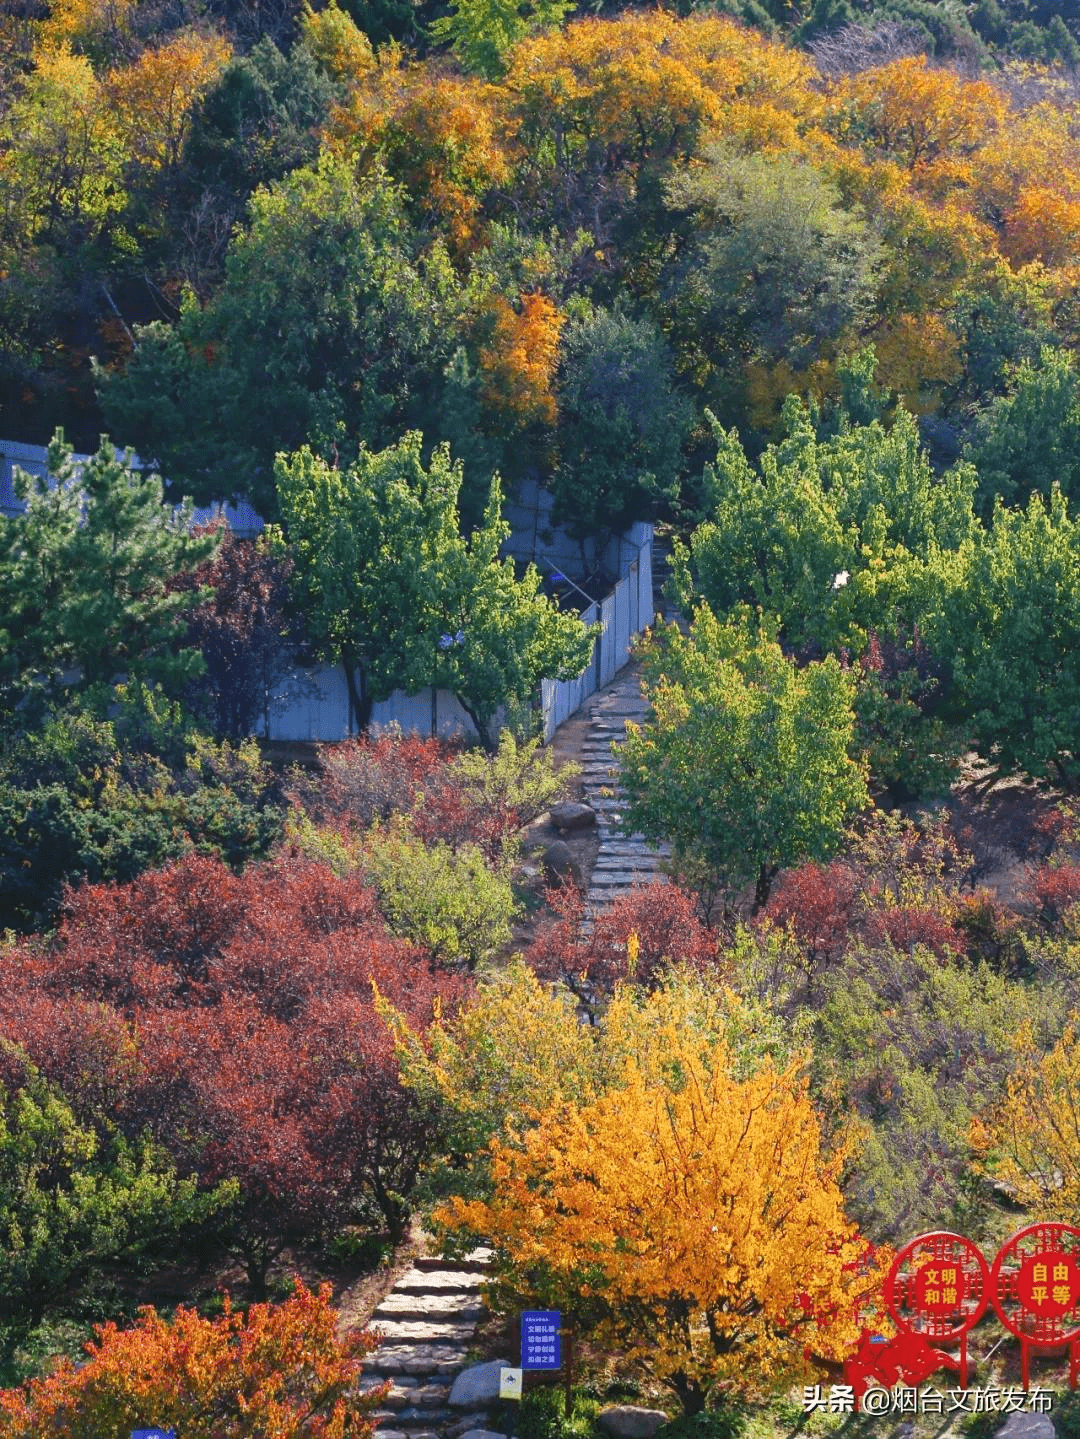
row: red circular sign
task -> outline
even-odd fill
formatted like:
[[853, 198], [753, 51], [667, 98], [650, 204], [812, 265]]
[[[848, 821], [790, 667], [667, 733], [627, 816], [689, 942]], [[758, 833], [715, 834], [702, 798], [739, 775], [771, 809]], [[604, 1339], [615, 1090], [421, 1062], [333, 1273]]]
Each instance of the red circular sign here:
[[1080, 1272], [1072, 1255], [1060, 1250], [1044, 1249], [1024, 1259], [1016, 1281], [1017, 1294], [1024, 1308], [1043, 1317], [1058, 1318], [1073, 1308], [1080, 1294]]
[[960, 1315], [965, 1295], [965, 1281], [964, 1272], [958, 1261], [944, 1262], [930, 1256], [913, 1274], [913, 1299], [912, 1308], [917, 1312], [943, 1316]]
[[1002, 1247], [993, 1264], [991, 1289], [994, 1305], [1002, 1324], [1013, 1333], [1030, 1342], [1050, 1345], [1080, 1338], [1080, 1229], [1060, 1222], [1043, 1222], [1031, 1225], [1013, 1235]]
[[959, 1338], [976, 1324], [986, 1308], [989, 1296], [989, 1270], [981, 1251], [963, 1236], [946, 1231], [938, 1231], [920, 1236], [902, 1247], [896, 1254], [885, 1283], [885, 1302], [899, 1330], [938, 1339]]

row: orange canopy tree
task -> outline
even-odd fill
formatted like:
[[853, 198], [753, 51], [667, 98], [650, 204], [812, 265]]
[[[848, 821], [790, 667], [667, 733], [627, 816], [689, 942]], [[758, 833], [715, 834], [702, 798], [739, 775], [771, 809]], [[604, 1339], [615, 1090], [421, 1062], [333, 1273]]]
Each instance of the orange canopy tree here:
[[494, 1301], [506, 1311], [538, 1303], [560, 1308], [568, 1324], [666, 1382], [691, 1414], [726, 1393], [752, 1395], [791, 1383], [806, 1367], [810, 1353], [838, 1358], [858, 1339], [861, 1307], [873, 1307], [881, 1275], [868, 1247], [845, 1217], [837, 1177], [843, 1154], [824, 1152], [819, 1121], [796, 1066], [780, 1072], [769, 1061], [748, 1078], [736, 1078], [723, 1047], [703, 1047], [671, 1026], [659, 1066], [631, 1053], [619, 1085], [591, 1101], [552, 1106], [516, 1142], [492, 1141], [493, 1195], [487, 1200], [454, 1199], [435, 1215], [449, 1229], [479, 1234], [495, 1246], [500, 1266]]

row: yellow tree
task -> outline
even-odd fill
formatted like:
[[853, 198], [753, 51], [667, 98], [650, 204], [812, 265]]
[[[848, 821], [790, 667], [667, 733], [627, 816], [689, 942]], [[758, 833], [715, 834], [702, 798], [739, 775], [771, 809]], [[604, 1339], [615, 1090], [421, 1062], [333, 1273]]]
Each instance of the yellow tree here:
[[1047, 1053], [1039, 1054], [1027, 1034], [1026, 1054], [1007, 1084], [1005, 1098], [984, 1120], [975, 1124], [973, 1137], [978, 1148], [992, 1157], [994, 1173], [1013, 1189], [1019, 1202], [1032, 1211], [1032, 1217], [1075, 1223], [1080, 1208], [1080, 1015], [1074, 1013], [1060, 1041]]
[[194, 106], [218, 76], [230, 56], [230, 48], [222, 38], [187, 29], [157, 47], [144, 50], [135, 63], [112, 71], [104, 84], [117, 127], [132, 160], [149, 170], [174, 169], [179, 165]]
[[671, 1021], [647, 1029], [648, 1043], [626, 1047], [617, 1082], [598, 1096], [557, 1103], [534, 1113], [534, 1124], [517, 1138], [496, 1139], [491, 1144], [493, 1192], [490, 1200], [453, 1200], [435, 1215], [447, 1228], [481, 1236], [495, 1246], [501, 1267], [494, 1301], [506, 1309], [526, 1301], [552, 1304], [565, 1312], [571, 1324], [669, 1384], [689, 1413], [701, 1410], [710, 1394], [760, 1394], [806, 1373], [809, 1353], [838, 1358], [853, 1345], [878, 1292], [881, 1269], [846, 1216], [837, 1179], [844, 1154], [825, 1151], [820, 1122], [795, 1063], [780, 1070], [768, 1058], [748, 1077], [739, 1078], [722, 1038], [714, 1031], [705, 1045], [694, 1031]]

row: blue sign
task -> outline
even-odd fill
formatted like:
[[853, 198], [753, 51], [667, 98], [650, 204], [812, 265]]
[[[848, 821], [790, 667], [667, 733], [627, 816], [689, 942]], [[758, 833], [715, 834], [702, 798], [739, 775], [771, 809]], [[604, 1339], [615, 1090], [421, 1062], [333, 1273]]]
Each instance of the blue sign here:
[[526, 1370], [558, 1370], [561, 1366], [560, 1325], [560, 1313], [556, 1311], [524, 1311], [521, 1315], [521, 1369]]
[[176, 1431], [171, 1428], [167, 1430], [157, 1427], [131, 1430], [131, 1439], [176, 1439]]

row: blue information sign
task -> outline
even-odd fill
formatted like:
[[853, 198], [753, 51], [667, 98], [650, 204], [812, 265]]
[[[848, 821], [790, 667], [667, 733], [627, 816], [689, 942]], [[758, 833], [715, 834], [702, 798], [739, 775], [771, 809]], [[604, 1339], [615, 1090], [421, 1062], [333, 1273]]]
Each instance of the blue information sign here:
[[131, 1431], [131, 1439], [176, 1439], [176, 1431], [171, 1428], [167, 1430], [157, 1427], [139, 1429]]
[[521, 1316], [521, 1369], [526, 1370], [558, 1370], [561, 1366], [560, 1327], [560, 1313], [556, 1311], [522, 1311]]

